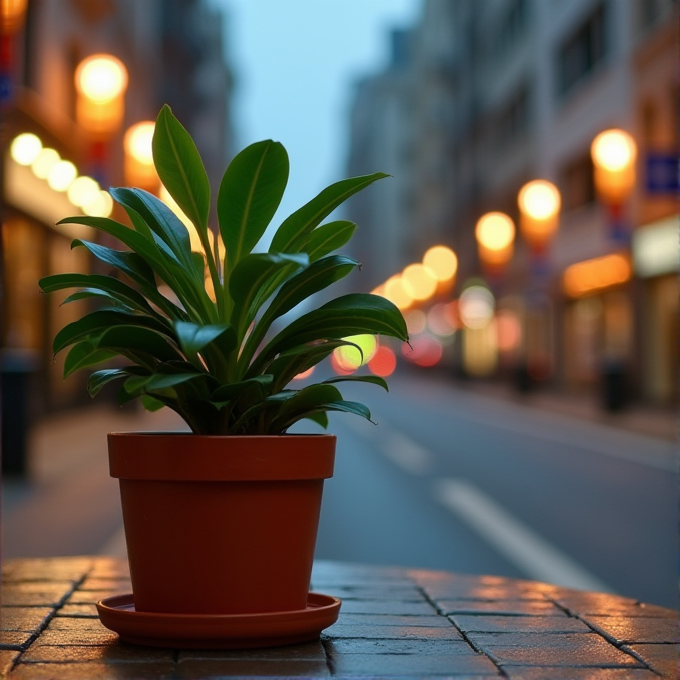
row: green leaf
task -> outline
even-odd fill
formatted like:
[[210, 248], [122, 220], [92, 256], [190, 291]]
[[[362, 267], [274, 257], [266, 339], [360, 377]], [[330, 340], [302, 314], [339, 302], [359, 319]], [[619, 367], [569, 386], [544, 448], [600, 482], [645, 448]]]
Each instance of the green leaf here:
[[357, 226], [355, 223], [348, 221], [335, 221], [321, 225], [312, 231], [304, 251], [308, 253], [311, 261], [314, 261], [342, 247], [351, 239]]
[[186, 227], [170, 208], [155, 196], [141, 189], [117, 188], [111, 188], [110, 192], [114, 199], [126, 208], [129, 215], [136, 213], [141, 217], [143, 222], [169, 247], [176, 259], [186, 267], [190, 267], [191, 259], [191, 243], [189, 233]]
[[156, 169], [163, 184], [182, 210], [198, 229], [207, 231], [210, 203], [210, 185], [204, 166], [194, 142], [186, 130], [172, 113], [170, 107], [164, 104], [157, 118], [152, 143], [152, 152]]
[[248, 390], [254, 387], [259, 387], [263, 396], [267, 394], [267, 389], [271, 386], [273, 379], [272, 375], [264, 374], [266, 375], [257, 376], [240, 382], [223, 385], [216, 389], [211, 396], [211, 401], [216, 402], [227, 402], [239, 396]]
[[328, 379], [322, 382], [325, 384], [331, 384], [341, 382], [362, 382], [375, 384], [381, 386], [385, 391], [389, 391], [388, 385], [384, 378], [377, 376], [361, 375], [363, 376], [345, 376]]
[[355, 260], [338, 255], [323, 258], [313, 263], [286, 282], [280, 289], [265, 312], [248, 339], [240, 360], [241, 367], [248, 364], [256, 350], [264, 338], [273, 321], [286, 313], [311, 296], [347, 275], [358, 264]]
[[152, 317], [138, 314], [133, 314], [120, 310], [99, 310], [86, 315], [80, 319], [65, 326], [55, 337], [53, 344], [53, 350], [55, 354], [66, 347], [82, 339], [95, 336], [101, 331], [117, 326], [134, 327], [142, 327], [146, 329], [150, 329], [163, 334], [168, 333], [169, 329], [166, 325]]
[[251, 252], [264, 233], [279, 205], [288, 181], [289, 167], [288, 155], [285, 149], [280, 143], [267, 140], [250, 145], [236, 156], [228, 167], [223, 177], [218, 194], [217, 209], [221, 234], [226, 247], [226, 257], [231, 271], [242, 257]]
[[408, 336], [405, 322], [402, 315], [394, 304], [379, 296], [368, 294], [349, 294], [328, 302], [318, 309], [301, 316], [273, 338], [257, 357], [251, 367], [251, 371], [255, 372], [279, 353], [296, 346], [314, 341], [336, 339], [366, 333], [388, 335], [407, 342]]
[[76, 371], [83, 368], [95, 365], [116, 356], [116, 352], [105, 350], [100, 350], [91, 341], [86, 341], [74, 345], [68, 353], [65, 360], [64, 365], [63, 378], [67, 377]]
[[113, 350], [124, 356], [135, 355], [137, 359], [144, 359], [146, 363], [174, 361], [181, 361], [182, 357], [179, 353], [167, 340], [166, 336], [148, 328], [132, 325], [121, 325], [108, 328], [93, 341], [99, 349]]
[[131, 367], [99, 370], [91, 374], [88, 379], [87, 388], [90, 397], [94, 397], [105, 385], [114, 380], [128, 377], [145, 369], [135, 366]]
[[273, 375], [275, 379], [272, 392], [279, 392], [297, 375], [316, 365], [331, 354], [337, 347], [349, 345], [358, 348], [356, 344], [343, 340], [333, 340], [312, 345], [305, 345], [283, 352], [266, 367], [267, 373]]
[[236, 338], [234, 330], [232, 326], [227, 324], [198, 325], [194, 323], [181, 321], [176, 321], [174, 325], [180, 345], [184, 353], [188, 356], [194, 356], [222, 336], [226, 336], [227, 344], [232, 350], [236, 345]]
[[123, 282], [112, 277], [93, 274], [89, 275], [73, 273], [75, 274], [60, 274], [47, 277], [40, 280], [39, 284], [42, 290], [47, 293], [70, 288], [82, 288], [88, 291], [92, 289], [102, 291], [114, 299], [127, 306], [152, 315], [157, 316], [156, 312], [151, 307], [144, 296], [134, 289]]
[[292, 265], [296, 268], [307, 266], [310, 258], [305, 254], [290, 255], [270, 253], [258, 253], [244, 256], [235, 267], [231, 275], [229, 285], [229, 291], [234, 303], [232, 318], [241, 336], [256, 314], [260, 306], [264, 301], [262, 292], [267, 290], [269, 283], [279, 271]]
[[346, 179], [331, 185], [323, 190], [313, 199], [286, 219], [278, 229], [271, 243], [270, 252], [299, 252], [304, 249], [312, 231], [336, 208], [348, 198], [377, 180], [388, 177], [384, 172], [375, 174]]
[[329, 419], [327, 413], [324, 411], [320, 411], [316, 412], [313, 412], [305, 416], [305, 418], [311, 420], [319, 425], [324, 429], [327, 429], [329, 424]]
[[166, 406], [163, 402], [151, 396], [147, 395], [140, 395], [140, 401], [146, 411], [153, 412], [160, 410]]

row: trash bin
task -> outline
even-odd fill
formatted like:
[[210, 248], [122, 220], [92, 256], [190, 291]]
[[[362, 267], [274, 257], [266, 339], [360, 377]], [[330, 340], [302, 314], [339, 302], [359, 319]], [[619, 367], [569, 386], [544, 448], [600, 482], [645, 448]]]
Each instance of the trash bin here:
[[1, 349], [0, 354], [0, 417], [2, 468], [3, 475], [24, 476], [28, 470], [27, 453], [28, 430], [30, 425], [29, 402], [29, 386], [31, 375], [35, 373], [39, 365], [37, 353], [31, 350]]
[[627, 401], [627, 386], [625, 366], [619, 362], [608, 362], [603, 365], [602, 372], [602, 405], [605, 410], [609, 412], [616, 412], [624, 409]]

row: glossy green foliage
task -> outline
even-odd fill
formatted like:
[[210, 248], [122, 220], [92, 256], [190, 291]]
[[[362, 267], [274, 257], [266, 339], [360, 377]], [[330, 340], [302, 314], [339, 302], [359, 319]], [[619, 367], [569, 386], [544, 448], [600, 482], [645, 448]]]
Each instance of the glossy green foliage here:
[[342, 339], [360, 333], [383, 334], [407, 341], [406, 323], [397, 308], [382, 297], [364, 294], [345, 295], [304, 314], [277, 331], [275, 322], [302, 303], [350, 273], [359, 263], [333, 252], [348, 242], [357, 226], [347, 221], [322, 222], [341, 202], [386, 175], [379, 173], [334, 183], [281, 223], [267, 252], [253, 252], [278, 208], [288, 180], [289, 160], [282, 144], [268, 140], [248, 146], [234, 158], [224, 174], [217, 197], [217, 215], [225, 252], [217, 252], [209, 222], [211, 199], [207, 174], [191, 137], [165, 105], [158, 116], [152, 147], [155, 166], [166, 188], [197, 229], [204, 252], [192, 252], [188, 229], [162, 201], [141, 189], [119, 188], [110, 192], [127, 213], [131, 227], [111, 219], [81, 216], [66, 218], [61, 222], [88, 225], [113, 237], [127, 249], [117, 250], [92, 242], [76, 239], [71, 247], [83, 247], [112, 270], [112, 275], [57, 274], [40, 280], [43, 292], [76, 289], [64, 302], [92, 298], [102, 305], [64, 328], [54, 337], [54, 353], [67, 349], [64, 376], [123, 356], [128, 365], [97, 369], [89, 378], [88, 389], [92, 397], [111, 381], [123, 381], [118, 400], [122, 403], [138, 397], [149, 411], [166, 406], [180, 414], [196, 434], [280, 434], [300, 419], [308, 418], [326, 427], [328, 411], [343, 411], [371, 418], [366, 406], [344, 399], [334, 382], [357, 380], [388, 387], [383, 379], [370, 376], [332, 379], [297, 390], [289, 387], [291, 379], [327, 358], [336, 347], [353, 343]]

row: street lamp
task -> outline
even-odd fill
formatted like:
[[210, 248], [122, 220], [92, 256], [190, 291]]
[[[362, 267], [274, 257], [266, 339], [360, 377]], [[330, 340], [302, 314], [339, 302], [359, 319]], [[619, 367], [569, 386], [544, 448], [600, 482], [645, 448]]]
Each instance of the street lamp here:
[[142, 121], [131, 126], [126, 132], [124, 138], [125, 164], [124, 170], [126, 183], [131, 186], [137, 186], [155, 193], [160, 181], [154, 166], [152, 150], [152, 142], [155, 126], [154, 121]]
[[522, 187], [518, 195], [518, 204], [520, 211], [520, 227], [524, 238], [529, 245], [533, 254], [542, 254], [557, 230], [561, 199], [559, 191], [554, 184], [545, 180], [533, 180]]
[[637, 154], [637, 146], [632, 136], [628, 133], [619, 129], [611, 129], [600, 133], [596, 136], [591, 145], [591, 155], [594, 165], [594, 177], [597, 194], [608, 211], [611, 235], [614, 240], [625, 240], [626, 229], [623, 223], [623, 206], [635, 186], [635, 165]]
[[95, 138], [106, 139], [116, 131], [122, 123], [124, 111], [124, 97], [128, 82], [128, 74], [124, 65], [118, 58], [105, 54], [95, 54], [81, 61], [75, 72], [75, 82], [78, 95], [76, 107], [77, 122]]
[[481, 216], [476, 225], [475, 232], [480, 260], [485, 267], [491, 272], [500, 273], [512, 257], [515, 234], [515, 224], [509, 216], [501, 212], [491, 212]]

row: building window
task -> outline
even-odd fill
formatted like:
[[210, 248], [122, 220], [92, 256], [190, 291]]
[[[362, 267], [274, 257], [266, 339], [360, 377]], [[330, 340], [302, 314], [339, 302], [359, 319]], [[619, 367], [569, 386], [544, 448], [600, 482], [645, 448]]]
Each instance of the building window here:
[[521, 138], [528, 130], [530, 119], [530, 99], [528, 87], [524, 86], [517, 90], [497, 115], [494, 125], [494, 143], [497, 148], [507, 146]]
[[562, 197], [563, 210], [567, 211], [593, 204], [596, 199], [596, 195], [594, 183], [594, 171], [591, 157], [589, 153], [567, 164], [560, 174], [560, 185]]
[[559, 50], [557, 67], [558, 73], [558, 93], [562, 95], [568, 92], [576, 84], [588, 76], [598, 67], [605, 57], [607, 52], [606, 27], [606, 13], [604, 4], [600, 4], [588, 17], [567, 39]]

